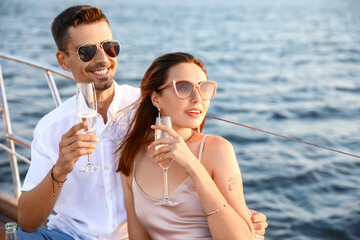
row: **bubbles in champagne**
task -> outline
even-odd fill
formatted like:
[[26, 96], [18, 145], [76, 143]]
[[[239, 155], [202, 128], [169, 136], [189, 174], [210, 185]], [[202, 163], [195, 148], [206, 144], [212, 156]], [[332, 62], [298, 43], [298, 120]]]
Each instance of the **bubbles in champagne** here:
[[85, 127], [84, 130], [87, 134], [88, 133], [95, 131], [96, 119], [97, 115], [97, 111], [95, 109], [94, 111], [86, 112], [81, 112], [77, 114], [78, 118], [79, 123], [80, 122], [84, 121], [88, 121], [89, 125], [86, 129]]

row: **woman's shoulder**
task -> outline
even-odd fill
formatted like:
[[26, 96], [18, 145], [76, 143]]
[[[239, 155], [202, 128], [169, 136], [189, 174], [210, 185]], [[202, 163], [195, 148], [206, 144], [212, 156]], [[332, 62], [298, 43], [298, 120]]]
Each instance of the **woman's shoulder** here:
[[208, 135], [205, 141], [204, 147], [203, 149], [204, 153], [204, 157], [210, 161], [213, 159], [218, 162], [219, 157], [220, 158], [224, 159], [224, 157], [229, 156], [234, 156], [234, 150], [232, 145], [229, 141], [224, 138], [220, 136], [212, 135]]
[[205, 141], [205, 144], [210, 147], [208, 150], [212, 150], [217, 151], [224, 149], [232, 148], [232, 144], [226, 139], [220, 136], [214, 135], [207, 135], [207, 137]]
[[210, 173], [214, 174], [216, 172], [221, 171], [227, 168], [226, 166], [232, 166], [236, 163], [237, 165], [236, 155], [232, 144], [226, 139], [220, 136], [209, 135], [206, 139], [203, 151], [203, 163]]

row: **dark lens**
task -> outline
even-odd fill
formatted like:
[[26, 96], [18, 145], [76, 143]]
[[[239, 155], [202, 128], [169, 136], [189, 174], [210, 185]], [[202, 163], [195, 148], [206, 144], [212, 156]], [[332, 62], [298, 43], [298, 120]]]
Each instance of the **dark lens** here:
[[185, 81], [177, 81], [175, 85], [177, 94], [178, 94], [180, 98], [186, 98], [190, 96], [191, 96], [193, 89], [193, 84], [189, 82]]
[[200, 88], [201, 96], [204, 100], [208, 100], [212, 98], [214, 94], [215, 88], [215, 87], [212, 83], [208, 82], [203, 82], [200, 84]]
[[85, 46], [81, 46], [78, 51], [79, 57], [83, 62], [87, 62], [93, 59], [97, 51], [97, 46], [95, 45], [83, 45]]
[[114, 57], [118, 56], [118, 55], [120, 51], [120, 44], [116, 41], [105, 41], [102, 46], [106, 54], [110, 57]]

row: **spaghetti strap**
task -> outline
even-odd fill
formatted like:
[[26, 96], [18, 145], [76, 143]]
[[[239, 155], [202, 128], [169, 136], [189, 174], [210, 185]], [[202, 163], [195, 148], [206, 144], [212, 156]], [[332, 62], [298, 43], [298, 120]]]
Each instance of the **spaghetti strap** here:
[[133, 166], [132, 165], [133, 169], [132, 168], [133, 179], [135, 176], [135, 171], [136, 163], [136, 159], [134, 159]]
[[205, 139], [206, 139], [208, 135], [205, 135], [202, 139], [200, 144], [199, 151], [198, 159], [201, 163], [203, 151], [204, 147]]

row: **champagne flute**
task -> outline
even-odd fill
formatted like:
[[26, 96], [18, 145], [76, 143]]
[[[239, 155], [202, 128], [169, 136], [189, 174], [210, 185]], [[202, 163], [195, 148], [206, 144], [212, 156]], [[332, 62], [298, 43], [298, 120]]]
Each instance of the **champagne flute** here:
[[[77, 115], [79, 122], [84, 121], [88, 121], [89, 126], [84, 129], [85, 134], [90, 134], [95, 131], [96, 120], [97, 114], [97, 105], [95, 88], [93, 83], [77, 83], [76, 94], [76, 99]], [[93, 165], [91, 161], [91, 157], [89, 153], [87, 165], [83, 168], [78, 170], [82, 172], [96, 172], [100, 170], [100, 167]]]
[[[168, 188], [168, 170], [171, 165], [173, 160], [172, 159], [170, 160], [166, 160], [160, 163], [159, 164], [163, 171], [164, 191], [164, 195], [163, 199], [158, 202], [155, 203], [155, 205], [167, 205], [174, 206], [178, 204], [178, 202], [174, 202], [169, 199]], [[171, 118], [167, 116], [160, 117], [160, 116], [156, 118], [156, 125], [164, 125], [172, 127], [171, 126]], [[162, 137], [165, 138], [171, 138], [166, 132], [159, 129], [155, 129], [155, 140], [156, 140]], [[166, 146], [164, 145], [158, 145], [154, 148], [157, 150], [163, 146]]]

